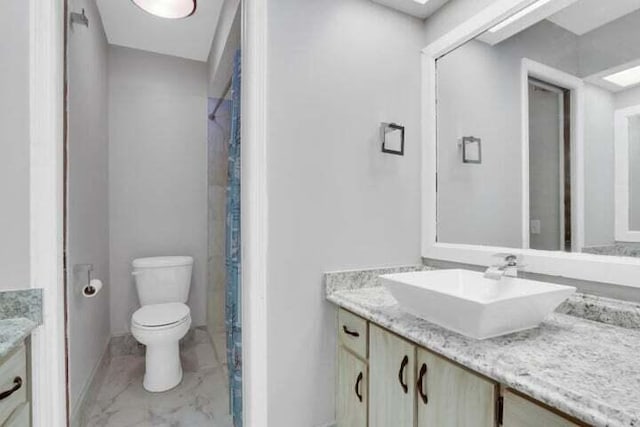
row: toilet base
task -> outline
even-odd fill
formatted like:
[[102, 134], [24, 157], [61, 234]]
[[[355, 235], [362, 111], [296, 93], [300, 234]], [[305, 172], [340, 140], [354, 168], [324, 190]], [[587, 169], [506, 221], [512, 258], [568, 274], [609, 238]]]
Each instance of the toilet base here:
[[183, 374], [180, 358], [178, 341], [172, 343], [154, 344], [146, 346], [145, 364], [145, 373], [143, 383], [143, 387], [150, 392], [161, 392], [169, 390], [177, 386], [181, 382]]

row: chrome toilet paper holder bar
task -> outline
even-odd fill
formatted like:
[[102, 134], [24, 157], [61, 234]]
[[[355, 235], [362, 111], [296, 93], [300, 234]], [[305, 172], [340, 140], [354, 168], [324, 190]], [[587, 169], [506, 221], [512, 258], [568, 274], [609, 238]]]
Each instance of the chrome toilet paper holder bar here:
[[78, 275], [82, 274], [86, 272], [87, 276], [87, 279], [86, 283], [81, 285], [81, 289], [85, 294], [90, 295], [94, 294], [96, 292], [95, 288], [91, 285], [93, 266], [93, 264], [78, 264], [74, 265], [73, 272], [74, 270], [74, 275]]

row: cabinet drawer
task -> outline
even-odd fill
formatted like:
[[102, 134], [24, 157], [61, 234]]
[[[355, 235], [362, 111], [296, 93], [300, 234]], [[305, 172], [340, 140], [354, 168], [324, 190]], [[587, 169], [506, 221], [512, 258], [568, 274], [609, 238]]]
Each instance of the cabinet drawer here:
[[22, 346], [6, 359], [0, 362], [0, 393], [14, 389], [16, 390], [0, 401], [0, 424], [4, 424], [10, 416], [21, 404], [26, 402], [26, 391], [27, 387], [26, 368], [26, 354], [24, 346]]
[[29, 402], [26, 402], [19, 405], [14, 411], [6, 422], [1, 427], [30, 427], [31, 423], [30, 408]]
[[368, 332], [367, 321], [347, 311], [340, 309], [338, 316], [338, 333], [340, 343], [352, 351], [359, 356], [365, 359], [367, 358]]

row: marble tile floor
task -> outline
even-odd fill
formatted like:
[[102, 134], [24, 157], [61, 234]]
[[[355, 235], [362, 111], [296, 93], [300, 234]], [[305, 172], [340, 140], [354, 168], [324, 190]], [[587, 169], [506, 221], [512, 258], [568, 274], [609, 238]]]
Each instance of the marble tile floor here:
[[[104, 382], [100, 387], [95, 399], [88, 411], [86, 427], [201, 427], [233, 427], [229, 411], [227, 369], [225, 361], [224, 347], [216, 349], [206, 331], [202, 329], [195, 329], [193, 337], [180, 347], [184, 373], [182, 383], [174, 389], [161, 393], [151, 393], [144, 390], [142, 383], [144, 372], [144, 357], [139, 355], [125, 355], [113, 357], [108, 366]], [[224, 334], [220, 338], [216, 335], [213, 340], [219, 347], [224, 345]]]

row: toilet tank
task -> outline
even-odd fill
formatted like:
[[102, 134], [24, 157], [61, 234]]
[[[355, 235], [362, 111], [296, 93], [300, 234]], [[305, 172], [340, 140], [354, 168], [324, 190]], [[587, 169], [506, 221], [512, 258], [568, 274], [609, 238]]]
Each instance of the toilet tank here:
[[162, 303], [175, 302], [187, 303], [191, 281], [193, 262], [193, 258], [189, 256], [165, 256], [163, 257], [154, 257], [134, 259], [132, 263], [133, 271], [138, 296], [141, 305], [158, 304]]

